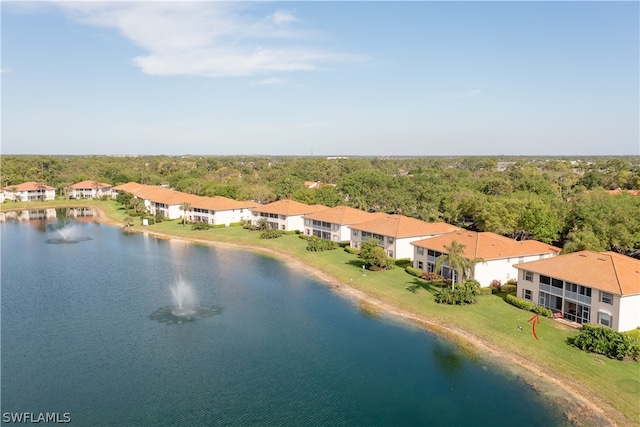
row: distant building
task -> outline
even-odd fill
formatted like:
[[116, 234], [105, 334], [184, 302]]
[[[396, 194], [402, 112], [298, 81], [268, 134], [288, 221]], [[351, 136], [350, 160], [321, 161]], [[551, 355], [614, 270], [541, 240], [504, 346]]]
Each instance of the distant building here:
[[430, 223], [402, 215], [394, 214], [395, 215], [383, 214], [375, 219], [350, 226], [351, 230], [350, 242], [350, 246], [359, 249], [362, 243], [370, 238], [375, 238], [384, 249], [388, 256], [392, 258], [408, 258], [413, 259], [414, 251], [411, 242], [428, 238], [460, 230], [460, 228], [443, 222], [434, 223]]
[[[435, 265], [438, 257], [446, 254], [454, 241], [464, 246], [463, 257], [469, 260], [481, 258], [485, 261], [475, 265], [470, 278], [477, 280], [483, 286], [489, 286], [494, 279], [503, 282], [517, 277], [517, 269], [513, 266], [518, 263], [548, 258], [559, 254], [562, 249], [534, 240], [517, 241], [491, 232], [476, 232], [464, 230], [459, 230], [454, 232], [426, 239], [413, 242], [414, 250], [414, 267], [425, 272], [435, 272]], [[456, 273], [450, 270], [446, 263], [442, 272], [436, 272], [448, 278], [452, 278]]]
[[261, 219], [266, 219], [272, 229], [285, 231], [296, 230], [303, 231], [304, 227], [303, 216], [324, 210], [329, 209], [326, 205], [310, 205], [287, 199], [288, 200], [281, 200], [267, 204], [258, 206], [252, 209], [252, 222], [255, 226]]
[[41, 201], [54, 200], [56, 195], [56, 188], [43, 184], [35, 182], [26, 182], [18, 185], [4, 187], [3, 190], [5, 200], [25, 202], [32, 201]]
[[[119, 192], [128, 192], [137, 198], [142, 199], [148, 212], [153, 215], [158, 215], [170, 219], [186, 218], [189, 222], [203, 222], [214, 225], [229, 225], [236, 222], [249, 221], [251, 217], [250, 209], [258, 204], [250, 201], [238, 201], [220, 196], [211, 197], [199, 196], [173, 190], [167, 188], [130, 182], [113, 188], [112, 197], [116, 197]], [[181, 209], [185, 202], [189, 207], [186, 212]]]
[[345, 206], [338, 206], [336, 207], [309, 214], [303, 215], [304, 223], [304, 233], [307, 235], [313, 235], [320, 238], [337, 242], [349, 242], [351, 231], [349, 227], [360, 223], [374, 219], [377, 217], [387, 215], [382, 213], [371, 213]]
[[104, 196], [109, 197], [111, 196], [111, 191], [113, 186], [111, 184], [101, 183], [94, 181], [87, 181], [89, 180], [70, 185], [71, 191], [70, 197], [76, 199], [81, 199], [90, 198], [88, 199], [100, 198]]

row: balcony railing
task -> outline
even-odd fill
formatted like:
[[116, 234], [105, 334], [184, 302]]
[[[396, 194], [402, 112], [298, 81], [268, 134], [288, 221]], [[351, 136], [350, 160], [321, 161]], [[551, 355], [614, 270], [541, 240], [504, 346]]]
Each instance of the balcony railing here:
[[540, 290], [559, 296], [563, 297], [563, 291], [561, 288], [557, 288], [547, 284], [540, 283], [539, 286]]
[[564, 296], [569, 299], [580, 302], [585, 303], [590, 305], [591, 303], [591, 297], [574, 292], [566, 290]]

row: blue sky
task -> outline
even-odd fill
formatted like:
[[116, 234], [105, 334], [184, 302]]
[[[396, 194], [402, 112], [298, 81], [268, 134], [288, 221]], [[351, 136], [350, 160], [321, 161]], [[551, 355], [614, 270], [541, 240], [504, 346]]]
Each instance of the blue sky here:
[[191, 2], [144, 1], [140, 2], [2, 2], [2, 154], [180, 154], [357, 155], [640, 155], [639, 2]]

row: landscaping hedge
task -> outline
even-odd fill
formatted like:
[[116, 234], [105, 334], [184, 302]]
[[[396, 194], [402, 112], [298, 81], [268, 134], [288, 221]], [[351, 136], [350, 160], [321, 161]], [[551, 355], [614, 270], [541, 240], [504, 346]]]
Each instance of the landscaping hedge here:
[[[536, 306], [533, 302], [519, 298], [511, 294], [507, 294], [505, 298], [506, 302], [519, 308], [537, 313], [546, 317], [553, 317], [553, 312], [549, 309], [542, 306]], [[503, 287], [509, 285], [503, 285]]]
[[329, 240], [319, 239], [310, 239], [306, 248], [307, 251], [320, 251], [333, 250], [338, 247], [337, 243]]
[[343, 249], [347, 252], [351, 254], [355, 254], [355, 255], [359, 254], [359, 250], [355, 248], [348, 246], [347, 246]]
[[410, 258], [399, 258], [401, 259], [396, 259], [395, 262], [396, 266], [401, 267], [399, 268], [404, 268], [408, 266], [412, 266], [413, 263], [412, 262]]
[[481, 287], [478, 293], [478, 295], [489, 295], [493, 294], [493, 287]]
[[410, 266], [406, 266], [405, 269], [406, 272], [416, 277], [422, 277], [422, 275], [423, 271], [419, 269], [414, 268]]
[[517, 292], [517, 286], [515, 285], [509, 284], [505, 284], [501, 286], [501, 291], [507, 294], [511, 294]]
[[627, 358], [637, 361], [640, 356], [640, 341], [633, 339], [631, 335], [617, 332], [609, 328], [603, 326], [586, 323], [577, 337], [574, 339], [573, 344], [577, 347], [583, 350], [604, 355], [621, 360]]
[[[534, 311], [536, 305], [530, 301], [515, 297], [514, 295], [508, 294], [505, 298], [505, 302], [506, 302], [519, 308], [529, 311]], [[510, 285], [503, 285], [503, 290], [506, 286]]]

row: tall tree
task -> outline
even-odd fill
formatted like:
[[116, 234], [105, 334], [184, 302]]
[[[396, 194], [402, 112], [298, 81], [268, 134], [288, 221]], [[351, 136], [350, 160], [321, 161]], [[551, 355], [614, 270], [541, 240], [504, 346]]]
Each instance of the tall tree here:
[[[466, 277], [470, 276], [473, 268], [478, 262], [484, 262], [484, 259], [480, 258], [469, 259], [464, 256], [464, 250], [466, 246], [453, 240], [450, 246], [445, 246], [447, 253], [440, 256], [436, 259], [435, 270], [436, 272], [440, 272], [445, 265], [448, 265], [450, 271], [455, 271], [462, 282]], [[452, 291], [455, 287], [456, 280], [456, 274], [451, 274], [452, 284]]]
[[183, 210], [183, 226], [185, 226], [186, 222], [186, 214], [189, 209], [190, 211], [191, 206], [190, 203], [186, 202], [183, 202], [180, 206], [179, 208], [182, 212]]

